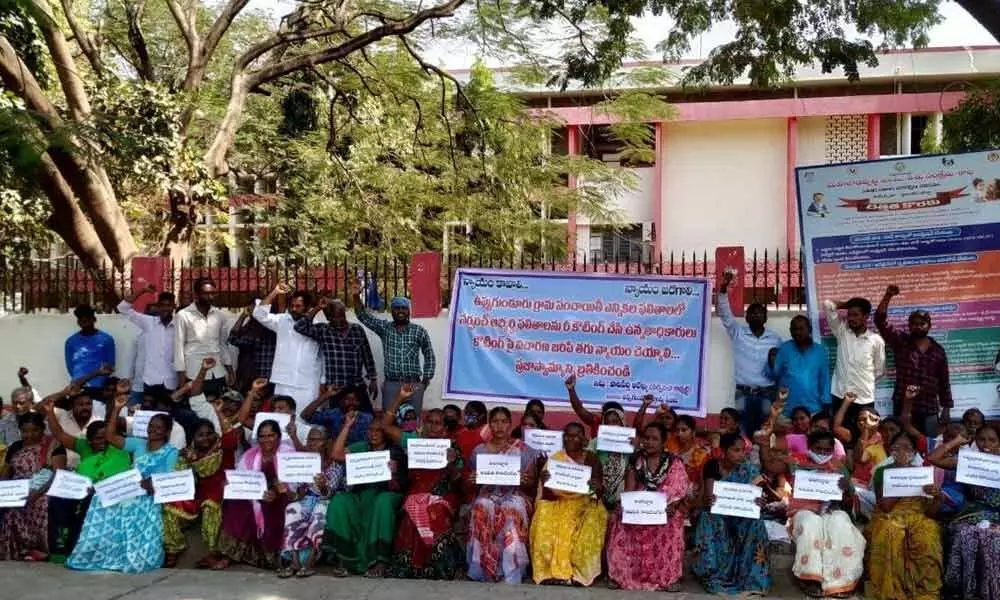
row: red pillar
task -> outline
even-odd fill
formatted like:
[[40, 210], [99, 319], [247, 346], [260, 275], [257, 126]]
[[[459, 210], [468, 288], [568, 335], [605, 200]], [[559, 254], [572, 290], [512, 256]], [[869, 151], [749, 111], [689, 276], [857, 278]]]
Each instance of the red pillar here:
[[665, 134], [663, 122], [656, 122], [655, 127], [655, 153], [653, 202], [654, 206], [654, 246], [653, 261], [659, 264], [663, 248], [663, 189], [665, 162]]
[[733, 280], [727, 291], [727, 294], [734, 316], [744, 316], [744, 286], [746, 271], [744, 247], [718, 247], [715, 254], [716, 276], [716, 285], [721, 284], [724, 275], [727, 270], [733, 272]]
[[798, 214], [797, 205], [797, 187], [795, 173], [797, 162], [798, 122], [796, 117], [789, 117], [787, 121], [786, 136], [786, 200], [785, 214], [786, 228], [786, 246], [794, 252], [798, 244], [798, 236], [796, 231]]
[[876, 160], [880, 158], [880, 114], [869, 114], [867, 117], [867, 156], [868, 160]]
[[428, 318], [438, 316], [442, 308], [441, 287], [441, 255], [435, 252], [423, 252], [412, 255], [410, 265], [411, 317], [417, 318]]
[[[131, 262], [132, 271], [131, 276], [131, 283], [134, 290], [139, 290], [151, 283], [155, 288], [157, 293], [165, 291], [171, 291], [172, 282], [168, 275], [170, 271], [170, 260], [166, 257], [134, 257]], [[140, 313], [144, 312], [147, 306], [156, 300], [156, 295], [145, 294], [132, 305]]]
[[[570, 209], [568, 213], [567, 232], [567, 262], [576, 263], [577, 220], [576, 210]], [[567, 129], [568, 155], [576, 155], [580, 153], [580, 131], [578, 125], [569, 125]], [[570, 175], [568, 179], [568, 187], [572, 189], [577, 187], [576, 176]]]

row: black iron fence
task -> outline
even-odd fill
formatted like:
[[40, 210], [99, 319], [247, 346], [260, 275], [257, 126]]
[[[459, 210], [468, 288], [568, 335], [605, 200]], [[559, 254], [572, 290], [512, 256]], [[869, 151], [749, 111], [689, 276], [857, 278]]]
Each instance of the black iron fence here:
[[[192, 302], [194, 282], [201, 277], [209, 277], [217, 285], [216, 304], [222, 308], [237, 309], [266, 294], [280, 281], [297, 289], [304, 289], [347, 300], [353, 281], [362, 282], [365, 302], [373, 309], [382, 309], [393, 296], [410, 296], [412, 290], [410, 257], [368, 258], [300, 264], [255, 262], [228, 267], [199, 267], [164, 261], [156, 268], [143, 271], [159, 290], [169, 290], [178, 295], [178, 305]], [[89, 304], [102, 313], [112, 312], [119, 299], [115, 291], [131, 289], [131, 275], [113, 268], [87, 269], [75, 257], [50, 260], [38, 260], [12, 265], [0, 263], [0, 312], [30, 313], [40, 311], [68, 312], [78, 304]], [[442, 305], [448, 306], [455, 270], [464, 267], [527, 270], [717, 277], [714, 251], [704, 250], [699, 252], [666, 252], [658, 260], [610, 261], [603, 262], [558, 260], [525, 253], [510, 254], [464, 253], [442, 257], [440, 289]], [[801, 309], [805, 304], [804, 281], [799, 251], [785, 250], [746, 251], [743, 300], [789, 309]]]

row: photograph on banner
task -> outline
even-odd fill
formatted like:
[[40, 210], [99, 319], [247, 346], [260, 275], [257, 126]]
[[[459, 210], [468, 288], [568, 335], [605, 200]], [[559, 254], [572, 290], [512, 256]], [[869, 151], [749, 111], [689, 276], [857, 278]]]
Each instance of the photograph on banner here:
[[150, 420], [156, 415], [167, 415], [168, 413], [157, 411], [137, 410], [132, 417], [131, 435], [134, 437], [144, 438], [148, 438], [148, 428]]
[[18, 479], [14, 480], [0, 481], [0, 508], [15, 508], [25, 506], [28, 497], [30, 493], [30, 479]]
[[996, 489], [1000, 487], [1000, 455], [985, 453], [969, 448], [964, 448], [959, 451], [956, 473], [956, 480], [961, 483]]
[[226, 484], [224, 488], [224, 499], [231, 500], [261, 500], [268, 488], [266, 477], [263, 472], [255, 471], [226, 470]]
[[548, 455], [550, 455], [563, 449], [563, 432], [560, 430], [546, 430], [534, 428], [523, 430], [524, 443], [531, 448]]
[[162, 504], [173, 502], [194, 500], [196, 494], [194, 474], [192, 468], [168, 473], [155, 473], [151, 475], [154, 492], [154, 504]]
[[92, 481], [88, 478], [71, 471], [60, 469], [55, 472], [53, 480], [46, 493], [46, 495], [53, 497], [75, 500], [80, 500], [87, 497], [92, 486]]
[[667, 495], [661, 492], [647, 491], [637, 491], [635, 492], [625, 492], [621, 494], [622, 518], [622, 523], [637, 525], [665, 525], [667, 521]]
[[348, 485], [356, 485], [388, 481], [392, 479], [390, 464], [391, 459], [389, 450], [381, 451], [347, 453], [346, 458], [346, 477]]
[[592, 466], [563, 461], [550, 460], [545, 464], [548, 472], [548, 480], [544, 482], [544, 487], [560, 491], [581, 494], [590, 494], [590, 483], [592, 472]]
[[843, 499], [843, 491], [840, 487], [840, 482], [844, 475], [836, 472], [827, 472], [805, 469], [797, 469], [794, 474], [793, 498], [802, 500], [839, 501]]
[[142, 477], [139, 471], [134, 468], [93, 484], [95, 493], [104, 508], [112, 506], [129, 499], [148, 494], [141, 486]]
[[[999, 377], [993, 365], [1000, 333], [1000, 278], [992, 276], [1000, 270], [1000, 187], [990, 183], [1000, 180], [1000, 150], [959, 154], [905, 157], [857, 163], [797, 167], [796, 171], [799, 216], [809, 312], [815, 330], [833, 356], [836, 346], [821, 310], [823, 300], [842, 301], [859, 296], [877, 304], [891, 284], [901, 291], [889, 307], [889, 322], [903, 332], [912, 310], [927, 310], [932, 318], [931, 334], [947, 352], [955, 415], [973, 407], [981, 409], [988, 419], [1000, 417]], [[877, 382], [876, 407], [881, 414], [892, 414], [893, 353], [888, 353], [890, 375]]]
[[409, 469], [418, 469], [437, 470], [444, 469], [448, 464], [448, 451], [451, 447], [452, 441], [446, 438], [441, 439], [425, 438], [408, 438], [407, 443], [407, 464]]
[[284, 483], [302, 483], [313, 484], [316, 475], [322, 472], [322, 463], [320, 454], [313, 452], [280, 452], [276, 454], [278, 480]]
[[598, 429], [597, 444], [597, 450], [626, 454], [632, 454], [635, 450], [633, 442], [637, 435], [636, 429], [630, 427], [626, 427], [606, 425], [600, 425]]
[[715, 501], [710, 510], [711, 514], [756, 519], [760, 519], [760, 506], [756, 503], [762, 494], [762, 489], [756, 485], [744, 484], [721, 481], [714, 481], [713, 486], [713, 493]]
[[475, 456], [476, 485], [519, 486], [521, 482], [521, 457], [516, 455], [496, 454], [479, 454]]
[[905, 467], [901, 468], [883, 468], [883, 485], [882, 496], [890, 498], [915, 497], [926, 495], [922, 488], [934, 484], [934, 467]]
[[604, 402], [615, 401], [628, 408], [638, 408], [646, 394], [682, 413], [705, 416], [705, 379], [708, 321], [711, 310], [711, 286], [706, 278], [593, 273], [569, 273], [462, 268], [456, 272], [450, 314], [450, 341], [443, 396], [449, 399], [517, 403], [539, 398], [547, 405], [569, 405], [564, 380], [575, 375], [577, 392], [585, 405], [598, 410]]

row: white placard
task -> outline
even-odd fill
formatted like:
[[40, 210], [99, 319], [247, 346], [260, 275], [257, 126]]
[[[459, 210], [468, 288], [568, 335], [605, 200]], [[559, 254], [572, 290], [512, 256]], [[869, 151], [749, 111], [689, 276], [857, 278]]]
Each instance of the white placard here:
[[252, 435], [253, 439], [256, 439], [259, 427], [262, 422], [270, 420], [276, 421], [283, 438], [286, 434], [287, 427], [291, 420], [292, 415], [282, 413], [266, 412], [258, 412], [255, 417]]
[[536, 428], [523, 430], [523, 437], [526, 445], [536, 450], [544, 453], [550, 455], [563, 449], [563, 432], [559, 430], [545, 430]]
[[754, 519], [760, 519], [760, 507], [755, 501], [762, 496], [762, 489], [754, 485], [720, 481], [715, 481], [713, 485], [713, 494], [716, 500], [709, 511], [713, 514]]
[[840, 487], [841, 474], [804, 469], [797, 469], [794, 474], [794, 482], [793, 497], [802, 500], [838, 501], [843, 499], [843, 492]]
[[667, 495], [661, 492], [645, 491], [621, 493], [622, 515], [622, 523], [637, 525], [663, 525], [667, 523]]
[[167, 413], [159, 411], [155, 411], [137, 410], [132, 418], [132, 436], [142, 438], [148, 438], [148, 425], [153, 416], [160, 414], [167, 415]]
[[74, 500], [80, 500], [87, 497], [93, 484], [89, 478], [74, 472], [60, 469], [56, 471], [52, 482], [46, 494], [52, 497], [62, 498]]
[[591, 490], [589, 484], [592, 474], [592, 467], [588, 465], [582, 465], [570, 462], [549, 460], [547, 466], [549, 477], [544, 486], [554, 490], [583, 494], [589, 494]]
[[494, 454], [480, 454], [475, 457], [476, 463], [476, 485], [519, 486], [521, 482], [521, 457], [516, 455]]
[[224, 499], [229, 500], [261, 500], [268, 488], [266, 477], [263, 472], [252, 471], [226, 470], [226, 478], [227, 482], [224, 488]]
[[905, 467], [901, 468], [883, 468], [883, 497], [913, 497], [924, 496], [923, 487], [934, 483], [934, 476], [933, 467]]
[[635, 451], [632, 442], [636, 435], [635, 429], [630, 427], [600, 425], [598, 430], [597, 445], [598, 450], [627, 454], [631, 454]]
[[313, 483], [316, 475], [322, 472], [322, 461], [319, 453], [303, 452], [280, 452], [276, 455], [277, 461], [277, 473], [279, 481], [286, 483]]
[[196, 494], [194, 474], [192, 469], [165, 473], [156, 473], [151, 476], [154, 492], [154, 504], [161, 504], [173, 502], [194, 500]]
[[30, 493], [30, 479], [18, 479], [14, 480], [0, 481], [0, 507], [5, 508], [15, 508], [25, 506], [28, 497]]
[[416, 469], [439, 470], [448, 466], [448, 451], [451, 446], [451, 439], [409, 438], [407, 442], [407, 464], [409, 469]]
[[984, 453], [970, 448], [964, 448], [959, 451], [956, 475], [957, 482], [991, 488], [1000, 488], [1000, 455]]
[[134, 468], [94, 484], [95, 492], [103, 507], [109, 507], [129, 499], [148, 494], [141, 486], [142, 477], [139, 471]]
[[389, 466], [390, 454], [388, 450], [370, 452], [352, 453], [346, 454], [346, 472], [348, 485], [355, 485], [382, 482], [391, 480], [392, 474]]

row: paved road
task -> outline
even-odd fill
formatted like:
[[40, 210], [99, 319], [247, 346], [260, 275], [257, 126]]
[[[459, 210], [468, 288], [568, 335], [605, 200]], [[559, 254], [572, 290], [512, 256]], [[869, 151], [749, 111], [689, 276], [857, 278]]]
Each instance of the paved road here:
[[[58, 565], [0, 562], [0, 600], [305, 600], [652, 600], [701, 600], [715, 597], [703, 593], [695, 582], [685, 579], [682, 592], [672, 594], [611, 591], [599, 586], [588, 589], [525, 585], [488, 585], [470, 582], [436, 582], [389, 579], [373, 580], [357, 577], [338, 579], [321, 574], [306, 580], [279, 580], [272, 574], [255, 571], [234, 569], [223, 573], [182, 569], [157, 571], [143, 575], [129, 576], [119, 574], [74, 572]], [[771, 598], [803, 598], [789, 586], [781, 584]]]

